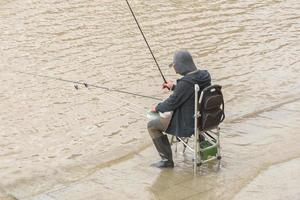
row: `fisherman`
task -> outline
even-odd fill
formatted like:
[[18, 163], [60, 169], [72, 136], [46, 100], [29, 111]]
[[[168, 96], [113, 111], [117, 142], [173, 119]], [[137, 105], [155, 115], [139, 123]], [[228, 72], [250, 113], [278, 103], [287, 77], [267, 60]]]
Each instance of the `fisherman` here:
[[206, 87], [211, 85], [211, 78], [209, 72], [206, 70], [199, 70], [195, 65], [191, 54], [185, 50], [180, 50], [174, 54], [173, 61], [169, 66], [174, 68], [175, 72], [183, 77], [177, 80], [176, 85], [169, 81], [163, 84], [163, 89], [167, 88], [173, 91], [171, 95], [165, 100], [157, 105], [152, 107], [151, 112], [161, 113], [161, 117], [153, 119], [148, 122], [148, 131], [157, 150], [161, 158], [160, 161], [151, 165], [160, 168], [173, 168], [174, 166], [171, 147], [167, 135], [163, 132], [179, 137], [190, 137], [194, 132], [194, 90], [194, 84], [198, 84], [200, 88], [199, 94]]

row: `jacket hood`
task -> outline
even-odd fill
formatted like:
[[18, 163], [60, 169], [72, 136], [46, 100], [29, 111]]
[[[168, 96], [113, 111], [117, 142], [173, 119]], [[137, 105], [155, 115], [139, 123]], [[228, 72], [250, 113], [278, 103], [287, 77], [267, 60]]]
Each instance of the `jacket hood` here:
[[184, 50], [180, 50], [174, 54], [173, 61], [174, 66], [176, 73], [177, 73], [184, 76], [185, 75], [196, 70], [197, 69], [194, 63], [193, 59], [191, 55], [188, 51]]
[[188, 82], [194, 85], [194, 84], [198, 84], [201, 88], [204, 88], [210, 85], [211, 83], [211, 77], [208, 71], [206, 70], [196, 70], [196, 71], [189, 73], [180, 79], [180, 80]]

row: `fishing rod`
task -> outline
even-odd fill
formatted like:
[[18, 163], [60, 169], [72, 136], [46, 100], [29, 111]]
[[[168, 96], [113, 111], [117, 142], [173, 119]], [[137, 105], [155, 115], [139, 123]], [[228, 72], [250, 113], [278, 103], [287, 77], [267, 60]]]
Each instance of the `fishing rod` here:
[[102, 89], [107, 91], [116, 92], [120, 93], [127, 94], [140, 97], [151, 99], [162, 101], [162, 99], [145, 95], [135, 93], [122, 90], [115, 89], [107, 87], [100, 86], [92, 84], [89, 84], [85, 82], [81, 82], [77, 81], [69, 80], [61, 78], [48, 76], [44, 75], [36, 74], [27, 72], [19, 71], [14, 71], [17, 73], [25, 74], [33, 76], [41, 77], [59, 81], [72, 83], [77, 85], [74, 85], [75, 89], [77, 90], [79, 89], [78, 85], [83, 85], [87, 88], [90, 87], [92, 87]]
[[148, 48], [153, 58], [160, 73], [164, 81], [164, 83], [168, 83], [167, 82], [164, 76], [158, 63], [153, 53], [147, 40], [140, 26], [134, 13], [128, 1], [129, 0], [126, 0], [126, 2], [129, 8], [136, 23], [143, 37], [145, 42], [146, 42]]

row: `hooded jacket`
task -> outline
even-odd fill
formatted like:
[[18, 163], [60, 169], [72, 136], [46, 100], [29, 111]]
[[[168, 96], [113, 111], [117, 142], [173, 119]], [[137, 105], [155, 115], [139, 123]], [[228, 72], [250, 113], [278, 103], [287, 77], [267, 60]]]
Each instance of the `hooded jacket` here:
[[175, 71], [183, 76], [182, 78], [177, 80], [177, 84], [173, 89], [173, 93], [164, 101], [158, 104], [156, 108], [157, 112], [164, 112], [173, 111], [172, 119], [165, 133], [168, 133], [180, 137], [190, 137], [194, 132], [194, 107], [195, 109], [194, 100], [195, 96], [194, 91], [194, 85], [198, 84], [200, 88], [199, 95], [203, 89], [211, 85], [211, 79], [210, 75], [207, 70], [197, 70], [195, 65], [190, 54], [186, 51], [181, 51], [176, 53], [173, 60], [173, 64], [175, 65]]

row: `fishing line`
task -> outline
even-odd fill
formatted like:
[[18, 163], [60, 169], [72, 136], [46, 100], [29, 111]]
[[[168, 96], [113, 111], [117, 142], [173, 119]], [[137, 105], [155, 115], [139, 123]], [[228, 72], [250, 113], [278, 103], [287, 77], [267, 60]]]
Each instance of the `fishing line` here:
[[[100, 88], [102, 89], [104, 88], [105, 90], [114, 91], [114, 90], [104, 87], [102, 87], [94, 85], [90, 85], [86, 83], [78, 82], [80, 81], [75, 81], [67, 80], [59, 78], [46, 76], [44, 75], [40, 75], [31, 73], [23, 72], [18, 71], [18, 73], [20, 73], [37, 76], [45, 78], [47, 78], [61, 81], [73, 83], [86, 86], [85, 87], [85, 88], [90, 89], [89, 86], [92, 86], [96, 88]], [[115, 99], [116, 99], [130, 105], [132, 105], [146, 112], [146, 109], [143, 107], [128, 101], [123, 99], [119, 97], [116, 97], [112, 95], [106, 94], [108, 93], [103, 93], [103, 94]], [[145, 116], [134, 110], [123, 106], [122, 107], [125, 109], [135, 113], [141, 116], [145, 117]], [[153, 99], [153, 98], [156, 100], [161, 100], [153, 97], [150, 97], [142, 95], [142, 97], [145, 97]], [[79, 89], [78, 85], [74, 85], [75, 89], [77, 90]], [[115, 104], [119, 106], [122, 106], [121, 105], [114, 103]], [[137, 95], [140, 96], [138, 93]], [[127, 91], [126, 94], [128, 94]], [[133, 94], [135, 95], [137, 94]]]
[[[107, 87], [100, 86], [92, 84], [89, 84], [85, 82], [82, 82], [70, 80], [60, 78], [37, 74], [27, 72], [19, 71], [14, 71], [17, 73], [25, 74], [33, 76], [41, 77], [59, 81], [72, 83], [74, 84], [83, 85], [86, 87], [92, 87], [101, 89], [112, 92], [116, 92], [120, 93], [127, 94], [144, 98], [146, 98], [155, 100], [162, 101], [162, 99], [145, 95], [135, 93], [122, 90], [115, 89]], [[76, 85], [74, 85], [75, 89], [78, 89], [78, 86]]]
[[147, 40], [140, 26], [134, 13], [128, 1], [129, 0], [126, 0], [126, 2], [128, 6], [135, 21], [144, 39], [144, 41], [145, 41], [148, 48], [153, 58], [160, 73], [160, 74], [162, 77], [164, 81], [164, 83], [168, 83], [167, 82], [164, 76], [158, 63], [153, 53]]
[[[122, 107], [122, 108], [132, 112], [146, 119], [149, 119], [144, 115], [146, 114], [142, 114], [137, 111], [133, 109], [131, 109], [127, 107], [125, 107], [113, 101], [109, 101], [109, 102], [118, 106]], [[104, 100], [108, 102], [107, 98], [106, 100], [105, 98]]]
[[[111, 100], [111, 99], [109, 100], [105, 98], [103, 98], [99, 97], [103, 100], [110, 103], [111, 104], [117, 105], [118, 106], [126, 110], [134, 113], [146, 119], [149, 119], [144, 115], [146, 114], [141, 114], [141, 113], [133, 109], [127, 107], [115, 102], [116, 101]], [[127, 101], [120, 98], [114, 97], [111, 95], [105, 93], [103, 94], [113, 98], [120, 100], [124, 102], [141, 108], [146, 112], [144, 107], [143, 109], [142, 107]]]
[[[119, 97], [116, 97], [112, 95], [106, 93], [102, 93], [105, 95], [118, 100], [123, 102], [127, 104], [129, 104], [135, 106], [135, 107], [143, 110], [144, 112], [145, 110], [145, 108], [143, 107], [128, 101], [123, 99]], [[88, 87], [88, 86], [86, 88], [90, 89]]]

